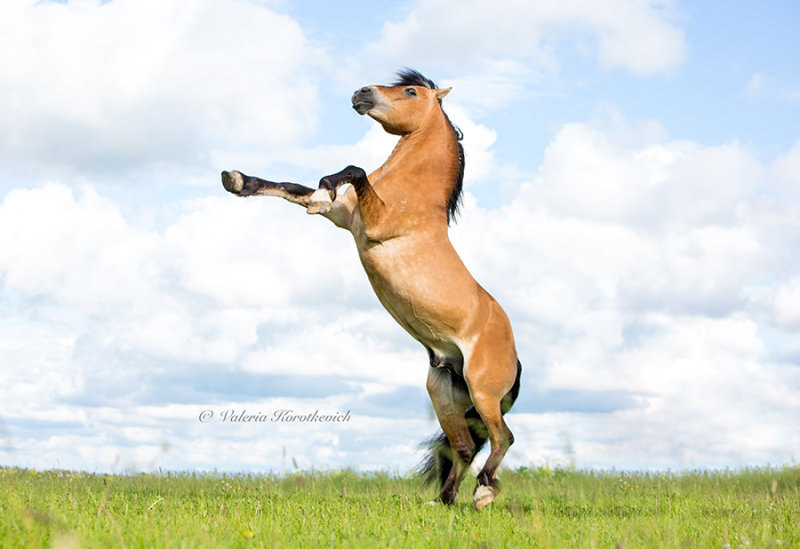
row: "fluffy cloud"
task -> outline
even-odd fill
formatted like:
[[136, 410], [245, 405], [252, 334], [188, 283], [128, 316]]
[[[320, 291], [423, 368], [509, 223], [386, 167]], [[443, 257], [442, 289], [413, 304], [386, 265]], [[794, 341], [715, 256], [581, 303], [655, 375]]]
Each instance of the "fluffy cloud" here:
[[34, 297], [47, 297], [67, 306], [78, 306], [84, 311], [107, 314], [144, 296], [151, 289], [142, 281], [157, 268], [158, 257], [154, 254], [158, 241], [158, 235], [135, 231], [125, 220], [116, 205], [108, 199], [100, 197], [92, 187], [84, 187], [80, 200], [76, 201], [72, 190], [62, 185], [52, 184], [32, 190], [15, 189], [5, 197], [0, 218], [0, 244], [4, 252], [0, 258], [0, 266], [5, 288]]
[[261, 5], [248, 2], [203, 0], [199, 2], [118, 0], [62, 3], [29, 1], [5, 3], [0, 8], [0, 31], [6, 44], [14, 44], [14, 54], [0, 58], [0, 116], [5, 126], [0, 141], [0, 158], [4, 164], [35, 166], [45, 164], [92, 172], [115, 171], [174, 163], [185, 166], [206, 161], [210, 149], [240, 149], [294, 142], [314, 128], [319, 105], [313, 67], [326, 64], [325, 53], [314, 48], [296, 22]]
[[785, 203], [786, 206], [795, 208], [792, 210], [797, 212], [800, 204], [800, 141], [797, 141], [791, 149], [786, 153], [780, 156], [772, 163], [770, 171], [770, 177], [776, 184], [773, 190], [776, 194], [778, 199]]
[[610, 4], [599, 5], [581, 0], [530, 4], [503, 1], [491, 4], [474, 1], [455, 3], [447, 0], [417, 4], [402, 22], [384, 24], [382, 41], [375, 46], [379, 50], [402, 52], [424, 51], [428, 55], [453, 59], [453, 52], [461, 52], [465, 59], [495, 56], [502, 58], [551, 60], [547, 44], [563, 33], [586, 34], [596, 40], [595, 53], [602, 64], [608, 67], [621, 66], [638, 73], [660, 72], [674, 68], [682, 62], [685, 47], [683, 33], [670, 22], [673, 9], [668, 3], [642, 0], [631, 1], [623, 0]]
[[564, 461], [564, 449], [558, 445], [559, 437], [570, 439], [577, 463], [583, 466], [628, 468], [713, 467], [789, 462], [793, 459], [800, 440], [793, 426], [800, 409], [800, 400], [797, 396], [800, 379], [796, 366], [771, 362], [760, 338], [758, 325], [743, 314], [722, 318], [651, 316], [643, 320], [647, 328], [624, 348], [604, 359], [613, 363], [613, 381], [602, 366], [559, 365], [546, 382], [600, 384], [609, 382], [632, 390], [639, 405], [625, 407], [607, 414], [546, 414], [541, 418], [522, 413], [517, 421], [532, 438], [551, 442], [539, 448], [527, 450], [529, 459]]
[[633, 148], [608, 133], [583, 124], [571, 124], [561, 129], [546, 150], [539, 183], [533, 190], [536, 197], [544, 196], [552, 207], [564, 214], [597, 221], [613, 221], [629, 223], [641, 227], [675, 224], [690, 226], [735, 224], [762, 180], [764, 168], [745, 147], [736, 142], [706, 148], [687, 141], [659, 142]]
[[[0, 258], [0, 270], [5, 290], [52, 305], [70, 308], [87, 318], [95, 315], [106, 318], [119, 330], [114, 335], [121, 339], [120, 344], [153, 353], [155, 357], [221, 361], [234, 361], [241, 346], [255, 343], [258, 324], [282, 318], [289, 305], [333, 307], [352, 294], [364, 294], [366, 283], [346, 232], [332, 230], [327, 220], [308, 217], [302, 209], [278, 201], [238, 199], [229, 195], [187, 203], [187, 210], [161, 234], [134, 227], [126, 221], [116, 205], [87, 186], [77, 195], [64, 185], [52, 184], [36, 189], [11, 191], [0, 208], [0, 244], [5, 251]], [[286, 228], [293, 220], [308, 224], [287, 242]], [[355, 295], [354, 303], [365, 303]], [[319, 265], [336, 266], [322, 270]]]
[[[9, 460], [29, 466], [87, 468], [102, 470], [164, 466], [218, 469], [223, 454], [233, 469], [267, 470], [287, 466], [282, 447], [304, 467], [324, 464], [385, 466], [376, 452], [356, 450], [356, 441], [374, 421], [363, 414], [380, 410], [418, 418], [391, 431], [408, 431], [406, 448], [392, 455], [413, 463], [420, 423], [430, 424], [423, 392], [427, 357], [378, 306], [360, 266], [349, 234], [281, 200], [239, 199], [230, 195], [186, 201], [163, 231], [152, 231], [132, 223], [114, 202], [87, 185], [75, 191], [62, 184], [50, 183], [34, 189], [14, 189], [0, 205], [0, 278], [2, 282], [0, 355], [5, 383], [0, 408]], [[196, 417], [205, 408], [265, 411], [287, 408], [299, 411], [351, 411], [357, 417], [344, 437], [332, 436], [330, 426], [282, 426], [278, 433], [246, 431], [229, 425], [203, 426]], [[263, 445], [267, 458], [243, 450], [256, 437], [266, 437]], [[398, 387], [409, 386], [415, 399], [386, 400]], [[184, 455], [198, 456], [192, 464], [181, 461]], [[187, 423], [197, 439], [186, 440]], [[176, 416], [161, 420], [171, 409]]]
[[[221, 196], [183, 201], [162, 230], [142, 228], [114, 202], [89, 187], [74, 191], [60, 184], [10, 191], [0, 208], [0, 232], [3, 327], [0, 350], [12, 391], [4, 394], [2, 414], [12, 447], [38, 449], [13, 458], [39, 466], [91, 463], [93, 467], [219, 467], [259, 470], [286, 466], [283, 448], [303, 466], [324, 464], [408, 468], [414, 463], [420, 432], [433, 431], [424, 393], [425, 354], [379, 307], [360, 268], [349, 235], [281, 200]], [[518, 436], [508, 464], [572, 459], [582, 466], [631, 467], [717, 466], [788, 461], [799, 442], [788, 418], [800, 415], [796, 346], [775, 347], [777, 341], [791, 341], [798, 328], [798, 277], [785, 267], [790, 243], [800, 238], [790, 202], [768, 199], [791, 190], [794, 149], [766, 166], [736, 142], [711, 147], [685, 141], [634, 139], [587, 124], [571, 124], [554, 135], [535, 178], [520, 187], [513, 201], [495, 210], [484, 209], [468, 194], [463, 217], [451, 237], [476, 278], [497, 297], [511, 315], [524, 368], [522, 397], [508, 421]], [[351, 409], [360, 419], [340, 430], [283, 428], [269, 434], [243, 426], [199, 424], [196, 415], [205, 409]], [[360, 449], [366, 440], [392, 448], [381, 453]], [[250, 460], [247, 444], [260, 444], [264, 458]], [[377, 159], [380, 139], [372, 130], [360, 142], [374, 144]], [[489, 133], [480, 147], [491, 166]], [[103, 448], [90, 459], [80, 448]], [[57, 425], [59, 434], [43, 434]]]
[[445, 67], [463, 76], [447, 84], [455, 84], [462, 90], [476, 90], [476, 95], [464, 96], [472, 104], [488, 108], [525, 93], [525, 82], [537, 81], [544, 73], [550, 74], [558, 70], [565, 43], [577, 44], [577, 50], [584, 55], [595, 57], [603, 69], [621, 67], [636, 74], [670, 73], [682, 64], [686, 48], [684, 33], [674, 22], [675, 10], [672, 2], [641, 0], [617, 0], [600, 4], [583, 0], [525, 3], [503, 0], [496, 2], [437, 0], [414, 3], [404, 18], [384, 24], [380, 39], [367, 47], [365, 53], [379, 60], [385, 66], [386, 62], [401, 66], [410, 62], [419, 65]]
[[[577, 460], [579, 465], [634, 467], [715, 466], [791, 461], [799, 443], [792, 418], [800, 417], [796, 344], [798, 301], [796, 274], [791, 270], [793, 244], [800, 235], [792, 201], [775, 201], [791, 188], [794, 149], [766, 166], [738, 142], [709, 147], [687, 141], [635, 138], [587, 124], [570, 124], [554, 135], [535, 179], [523, 185], [515, 199], [497, 210], [485, 210], [469, 199], [463, 221], [451, 232], [469, 268], [510, 312], [526, 374], [521, 401], [509, 423], [539, 448], [523, 450], [527, 460]], [[556, 394], [560, 400], [560, 413], [551, 409]], [[583, 413], [577, 399], [596, 413]]]

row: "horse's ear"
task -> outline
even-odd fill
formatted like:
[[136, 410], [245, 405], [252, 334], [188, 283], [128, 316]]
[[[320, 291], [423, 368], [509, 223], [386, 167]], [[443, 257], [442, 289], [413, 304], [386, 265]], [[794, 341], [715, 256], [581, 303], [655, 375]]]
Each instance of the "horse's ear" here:
[[448, 87], [450, 88], [442, 89], [438, 89], [434, 90], [435, 92], [436, 97], [440, 100], [446, 96], [452, 89], [452, 87]]

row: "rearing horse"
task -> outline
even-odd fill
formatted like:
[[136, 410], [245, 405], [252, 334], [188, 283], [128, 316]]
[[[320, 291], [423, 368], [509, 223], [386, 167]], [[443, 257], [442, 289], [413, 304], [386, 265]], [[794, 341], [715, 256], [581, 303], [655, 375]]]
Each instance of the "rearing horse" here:
[[440, 479], [440, 500], [448, 505], [455, 501], [459, 486], [472, 460], [488, 438], [492, 450], [478, 477], [472, 500], [478, 510], [491, 503], [500, 489], [496, 471], [514, 439], [502, 416], [518, 396], [521, 369], [509, 320], [501, 306], [474, 280], [449, 241], [448, 226], [458, 209], [463, 176], [464, 156], [459, 133], [441, 108], [441, 101], [451, 89], [438, 89], [431, 80], [412, 70], [404, 70], [392, 86], [365, 86], [352, 95], [353, 109], [378, 121], [388, 133], [401, 136], [387, 161], [368, 176], [362, 168], [349, 166], [340, 172], [322, 178], [317, 190], [291, 183], [275, 183], [234, 171], [221, 173], [224, 189], [240, 196], [277, 196], [306, 207], [309, 214], [319, 214], [352, 233], [361, 262], [377, 297], [394, 319], [428, 350], [430, 365], [426, 386], [443, 432], [430, 442], [430, 452], [421, 469], [429, 481]]

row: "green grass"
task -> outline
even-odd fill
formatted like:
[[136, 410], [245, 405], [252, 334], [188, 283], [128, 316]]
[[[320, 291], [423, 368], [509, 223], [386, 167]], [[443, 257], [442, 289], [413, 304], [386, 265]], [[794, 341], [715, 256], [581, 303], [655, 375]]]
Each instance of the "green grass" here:
[[674, 547], [729, 548], [800, 547], [800, 467], [722, 472], [691, 472], [672, 474], [593, 473], [543, 468], [502, 471], [503, 491], [493, 505], [479, 513], [472, 509], [470, 495], [475, 477], [465, 480], [457, 506], [424, 506], [434, 493], [415, 478], [347, 471], [298, 473], [278, 476], [201, 474], [97, 475], [59, 471], [40, 472], [10, 468], [0, 469], [0, 547], [454, 547]]

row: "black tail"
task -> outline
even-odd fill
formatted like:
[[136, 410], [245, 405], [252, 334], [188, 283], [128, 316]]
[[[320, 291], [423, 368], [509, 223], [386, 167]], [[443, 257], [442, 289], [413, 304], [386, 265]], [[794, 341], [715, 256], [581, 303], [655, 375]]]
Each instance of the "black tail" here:
[[[425, 484], [429, 484], [438, 479], [441, 487], [444, 483], [452, 466], [452, 452], [446, 435], [442, 431], [419, 446], [428, 450], [427, 454], [417, 467], [419, 474], [423, 477]], [[488, 430], [473, 405], [465, 413], [467, 424], [473, 441], [476, 447], [473, 457], [482, 449], [488, 439]], [[521, 364], [518, 360], [516, 378], [512, 387], [501, 401], [501, 410], [504, 415], [513, 405], [519, 394], [521, 373]]]

